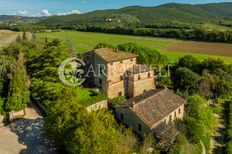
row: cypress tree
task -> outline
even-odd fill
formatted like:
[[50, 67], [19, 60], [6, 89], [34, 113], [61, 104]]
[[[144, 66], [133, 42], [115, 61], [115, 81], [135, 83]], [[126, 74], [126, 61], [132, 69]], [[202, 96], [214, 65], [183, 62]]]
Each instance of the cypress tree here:
[[12, 72], [12, 76], [9, 87], [8, 95], [8, 99], [6, 103], [6, 107], [7, 111], [18, 111], [24, 109], [30, 101], [29, 92], [27, 80], [27, 74], [26, 69], [24, 64], [25, 62], [24, 55], [21, 51], [18, 56], [18, 59], [13, 63]]

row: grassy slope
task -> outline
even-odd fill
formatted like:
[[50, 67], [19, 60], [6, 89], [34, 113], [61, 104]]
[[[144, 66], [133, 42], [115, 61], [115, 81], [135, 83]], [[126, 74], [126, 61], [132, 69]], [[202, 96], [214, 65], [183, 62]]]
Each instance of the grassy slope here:
[[[169, 39], [158, 38], [146, 37], [135, 36], [119, 35], [110, 34], [94, 33], [85, 32], [69, 31], [65, 31], [63, 32], [43, 33], [38, 33], [37, 35], [41, 37], [47, 37], [52, 39], [56, 38], [65, 40], [69, 40], [72, 42], [73, 46], [77, 51], [82, 52], [88, 51], [92, 49], [99, 43], [107, 43], [115, 45], [131, 42], [136, 43], [143, 46], [159, 50], [162, 54], [165, 54], [168, 58], [170, 62], [175, 61], [177, 61], [179, 57], [186, 55], [190, 55], [190, 53], [177, 52], [169, 51], [161, 51], [161, 48], [163, 48], [169, 44], [179, 40]], [[199, 59], [203, 59], [208, 57], [219, 58], [223, 60], [227, 63], [231, 63], [232, 65], [232, 57], [212, 56], [200, 54], [191, 54]]]

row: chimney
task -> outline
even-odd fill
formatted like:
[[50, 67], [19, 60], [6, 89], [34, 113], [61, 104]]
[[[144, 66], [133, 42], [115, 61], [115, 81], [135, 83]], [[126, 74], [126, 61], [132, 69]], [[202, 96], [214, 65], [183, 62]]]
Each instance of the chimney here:
[[132, 102], [131, 105], [132, 108], [135, 108], [136, 103], [134, 102]]

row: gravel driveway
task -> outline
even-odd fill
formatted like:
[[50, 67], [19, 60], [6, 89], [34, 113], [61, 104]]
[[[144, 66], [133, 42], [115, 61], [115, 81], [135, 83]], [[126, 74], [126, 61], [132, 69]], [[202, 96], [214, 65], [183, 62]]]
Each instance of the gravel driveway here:
[[19, 154], [17, 153], [24, 154], [51, 154], [55, 153], [54, 150], [51, 145], [49, 140], [47, 140], [44, 136], [43, 127], [44, 121], [40, 114], [36, 111], [34, 106], [33, 106], [26, 108], [27, 116], [26, 115], [24, 119], [19, 120], [12, 123], [8, 126], [6, 127], [0, 128], [0, 154]]

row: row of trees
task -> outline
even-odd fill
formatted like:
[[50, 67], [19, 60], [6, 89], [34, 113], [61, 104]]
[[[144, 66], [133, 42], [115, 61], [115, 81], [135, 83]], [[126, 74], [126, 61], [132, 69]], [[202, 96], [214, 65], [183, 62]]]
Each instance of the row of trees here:
[[74, 26], [72, 27], [62, 27], [62, 29], [71, 30], [85, 31], [92, 32], [99, 32], [115, 34], [125, 34], [130, 35], [147, 36], [158, 37], [173, 38], [182, 39], [195, 40], [202, 41], [221, 42], [226, 42], [231, 43], [232, 41], [232, 31], [230, 30], [208, 30], [204, 28], [199, 28], [201, 27], [188, 29], [184, 28], [146, 28], [126, 27], [117, 27], [97, 26]]

